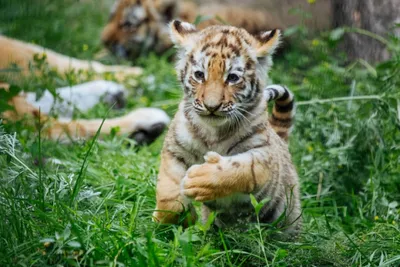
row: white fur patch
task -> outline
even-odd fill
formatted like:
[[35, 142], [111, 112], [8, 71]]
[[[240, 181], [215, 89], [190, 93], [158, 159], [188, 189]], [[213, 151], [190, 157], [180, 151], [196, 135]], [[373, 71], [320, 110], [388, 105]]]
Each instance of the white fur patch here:
[[273, 85], [268, 85], [264, 90], [264, 97], [266, 101], [270, 101], [271, 99], [270, 100], [271, 94], [270, 96], [269, 90], [273, 89], [277, 91], [278, 93], [277, 99], [278, 99], [284, 95], [287, 90], [289, 94], [289, 96], [288, 100], [292, 100], [294, 96], [293, 97], [293, 93], [289, 90], [285, 89], [283, 86], [275, 84], [271, 84]]
[[120, 2], [120, 0], [116, 0], [111, 7], [110, 12], [111, 15], [114, 15], [116, 12]]
[[156, 108], [140, 108], [135, 110], [124, 116], [124, 118], [128, 120], [131, 118], [132, 123], [131, 127], [134, 129], [150, 129], [154, 124], [161, 123], [166, 125], [170, 122], [170, 118], [169, 117], [163, 110]]
[[181, 24], [182, 28], [186, 30], [187, 31], [195, 31], [196, 29], [196, 27], [192, 24], [185, 22], [181, 22]]
[[33, 92], [26, 93], [26, 98], [27, 102], [40, 109], [43, 114], [47, 114], [52, 110], [59, 114], [61, 119], [68, 119], [72, 118], [74, 109], [84, 112], [93, 107], [100, 102], [101, 98], [107, 94], [116, 95], [122, 93], [124, 96], [126, 93], [125, 88], [121, 85], [114, 82], [101, 80], [97, 81], [94, 81], [81, 84], [70, 87], [62, 87], [55, 90], [61, 99], [56, 101], [51, 93], [47, 89], [40, 99], [36, 100], [36, 93], [31, 93]]
[[141, 7], [137, 7], [132, 10], [132, 15], [139, 21], [144, 19], [145, 17], [146, 19], [146, 12], [144, 8], [140, 6]]

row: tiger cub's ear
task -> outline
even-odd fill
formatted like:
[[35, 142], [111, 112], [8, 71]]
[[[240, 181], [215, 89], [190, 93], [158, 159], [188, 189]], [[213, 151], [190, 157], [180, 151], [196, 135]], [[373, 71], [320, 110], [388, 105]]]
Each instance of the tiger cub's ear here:
[[274, 30], [263, 32], [257, 35], [254, 35], [255, 40], [256, 38], [257, 43], [256, 45], [257, 57], [262, 57], [273, 54], [276, 48], [279, 46], [280, 42], [280, 38], [281, 34], [279, 29], [275, 29]]
[[192, 35], [198, 32], [198, 31], [194, 25], [186, 22], [182, 22], [178, 20], [173, 20], [170, 24], [170, 36], [173, 43], [178, 46], [184, 46], [188, 44]]

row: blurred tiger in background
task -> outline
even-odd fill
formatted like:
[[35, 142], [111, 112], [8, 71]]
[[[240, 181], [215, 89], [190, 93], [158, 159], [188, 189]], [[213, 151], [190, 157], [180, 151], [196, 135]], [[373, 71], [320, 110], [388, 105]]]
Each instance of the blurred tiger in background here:
[[[198, 5], [194, 2], [175, 0], [117, 0], [112, 8], [109, 20], [102, 33], [102, 41], [107, 48], [117, 56], [133, 60], [139, 56], [152, 52], [162, 54], [174, 45], [169, 38], [168, 24], [173, 18], [198, 24], [197, 28], [202, 29], [213, 24], [226, 24], [246, 29], [250, 34], [256, 34], [265, 29], [279, 28], [284, 30], [289, 26], [304, 23], [311, 29], [321, 29], [330, 27], [330, 10], [329, 1], [323, 0], [312, 6], [305, 1], [293, 0], [276, 1], [278, 0], [259, 1], [260, 8], [252, 2], [253, 9], [243, 5], [242, 1], [223, 1], [213, 1], [209, 3], [203, 1]], [[309, 19], [288, 15], [289, 11], [297, 8], [318, 15]], [[218, 5], [214, 2], [222, 2]], [[256, 1], [245, 1], [246, 3]]]
[[[35, 124], [40, 121], [44, 136], [51, 139], [66, 141], [77, 139], [83, 139], [94, 136], [103, 123], [100, 134], [109, 134], [112, 128], [119, 128], [118, 134], [126, 135], [132, 138], [139, 144], [146, 144], [155, 140], [163, 131], [170, 119], [164, 111], [154, 108], [143, 108], [131, 111], [127, 115], [103, 121], [102, 119], [72, 119], [75, 110], [85, 112], [101, 101], [118, 108], [123, 108], [127, 93], [123, 86], [115, 82], [101, 80], [103, 73], [114, 73], [117, 79], [122, 79], [127, 76], [136, 76], [142, 73], [142, 68], [123, 66], [108, 66], [99, 62], [80, 60], [63, 55], [36, 45], [23, 42], [0, 35], [0, 70], [8, 69], [12, 64], [17, 65], [20, 70], [15, 78], [20, 79], [30, 73], [30, 66], [34, 56], [45, 56], [49, 67], [57, 70], [62, 75], [70, 70], [79, 71], [92, 71], [95, 75], [95, 80], [93, 81], [73, 86], [56, 89], [57, 98], [47, 90], [39, 98], [36, 93], [14, 92], [12, 87], [0, 78], [0, 90], [10, 91], [8, 96], [14, 96], [9, 99], [0, 99], [10, 105], [13, 109], [0, 112], [0, 121], [7, 122], [29, 118], [23, 122]], [[53, 118], [50, 113], [58, 114], [58, 118]]]

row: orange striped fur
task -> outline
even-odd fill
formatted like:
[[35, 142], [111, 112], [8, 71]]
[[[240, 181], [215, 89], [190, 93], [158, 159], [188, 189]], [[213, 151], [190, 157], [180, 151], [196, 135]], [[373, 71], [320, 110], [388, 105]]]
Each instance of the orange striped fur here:
[[[253, 35], [242, 29], [231, 26], [211, 26], [199, 31], [194, 25], [184, 22], [174, 21], [170, 24], [171, 38], [178, 48], [177, 74], [184, 91], [184, 97], [172, 122], [164, 143], [157, 187], [157, 204], [154, 216], [155, 220], [164, 223], [177, 223], [178, 217], [185, 209], [191, 210], [191, 204], [193, 200], [202, 202], [202, 219], [207, 220], [210, 211], [217, 211], [216, 224], [221, 227], [226, 225], [250, 222], [257, 220], [250, 199], [250, 193], [259, 201], [266, 198], [271, 200], [260, 210], [260, 221], [264, 223], [272, 222], [284, 215], [279, 224], [288, 233], [298, 233], [301, 225], [301, 215], [298, 177], [285, 141], [291, 124], [293, 105], [293, 96], [286, 88], [279, 86], [271, 86], [264, 89], [268, 71], [272, 64], [271, 56], [279, 43], [280, 31], [275, 30]], [[275, 107], [271, 118], [267, 113], [267, 104], [268, 100], [275, 100]]]
[[[29, 66], [35, 55], [41, 56], [46, 55], [47, 62], [50, 67], [56, 69], [62, 74], [70, 70], [76, 70], [91, 71], [95, 73], [97, 79], [102, 78], [104, 72], [114, 73], [116, 78], [121, 80], [128, 76], [136, 76], [142, 73], [142, 69], [137, 67], [119, 66], [108, 66], [96, 61], [89, 61], [81, 60], [69, 57], [39, 46], [27, 43], [0, 35], [0, 70], [5, 69], [16, 63], [22, 71], [14, 74], [12, 78], [19, 79], [23, 76], [29, 74]], [[102, 119], [98, 119], [86, 120], [82, 119], [74, 120], [64, 120], [53, 118], [43, 112], [40, 112], [38, 106], [28, 100], [27, 94], [21, 93], [10, 100], [8, 104], [13, 106], [13, 110], [0, 113], [0, 119], [3, 122], [16, 121], [26, 117], [31, 119], [23, 121], [35, 125], [40, 120], [43, 125], [43, 134], [49, 139], [68, 141], [71, 139], [77, 139], [86, 138], [94, 136], [102, 123]], [[111, 129], [115, 127], [119, 128], [118, 134], [130, 135], [139, 142], [147, 143], [155, 139], [162, 131], [166, 126], [169, 121], [168, 116], [161, 110], [153, 108], [144, 108], [135, 110], [124, 116], [105, 120], [100, 134], [109, 134]], [[8, 90], [9, 85], [4, 81], [0, 81], [0, 90]], [[94, 92], [87, 91], [88, 97], [94, 94], [98, 94], [98, 88], [93, 88]]]
[[292, 127], [294, 115], [295, 113], [294, 96], [286, 87], [279, 85], [270, 85], [264, 90], [264, 95], [267, 101], [275, 100], [275, 101], [271, 116], [269, 117], [269, 121], [271, 126], [280, 137], [286, 141], [288, 140], [289, 134]]
[[134, 59], [143, 52], [155, 52], [159, 54], [164, 52], [173, 46], [168, 35], [168, 23], [173, 19], [181, 19], [187, 21], [194, 22], [198, 16], [202, 16], [204, 20], [197, 26], [201, 29], [211, 25], [215, 25], [225, 23], [244, 28], [251, 33], [257, 33], [266, 28], [276, 28], [281, 25], [277, 21], [273, 14], [247, 8], [226, 5], [210, 4], [197, 6], [194, 2], [175, 0], [117, 0], [111, 12], [110, 18], [102, 33], [102, 39], [104, 44], [114, 53], [122, 57]]

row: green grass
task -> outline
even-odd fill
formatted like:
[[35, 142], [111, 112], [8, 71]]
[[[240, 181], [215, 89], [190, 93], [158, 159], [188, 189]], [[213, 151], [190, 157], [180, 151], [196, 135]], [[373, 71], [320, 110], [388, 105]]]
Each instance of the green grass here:
[[[162, 142], [162, 137], [148, 147], [136, 148], [127, 138], [111, 135], [101, 140], [91, 140], [66, 145], [44, 140], [36, 129], [27, 127], [21, 122], [3, 125], [0, 137], [0, 266], [90, 265], [103, 266], [375, 266], [398, 266], [400, 262], [400, 124], [400, 64], [399, 39], [387, 38], [393, 49], [393, 58], [373, 67], [361, 61], [354, 63], [348, 62], [336, 49], [342, 29], [312, 37], [301, 27], [291, 30], [297, 44], [277, 58], [271, 76], [273, 82], [285, 84], [295, 92], [298, 102], [295, 127], [291, 136], [290, 147], [301, 181], [304, 228], [298, 240], [290, 242], [273, 239], [276, 229], [270, 225], [250, 225], [248, 231], [229, 229], [221, 231], [199, 223], [187, 229], [179, 227], [159, 227], [150, 220], [155, 204], [155, 185]], [[60, 52], [82, 58], [94, 58], [101, 49], [99, 34], [107, 18], [110, 1], [38, 1], [33, 8], [30, 1], [4, 1], [0, 6], [0, 32], [25, 41], [32, 41]], [[165, 108], [172, 116], [181, 95], [172, 64], [161, 58], [152, 56], [137, 62], [145, 68], [145, 74], [136, 85], [127, 85], [133, 94], [128, 103], [128, 109], [143, 106], [156, 106]], [[86, 75], [72, 73], [65, 78], [41, 65], [42, 77], [31, 77], [26, 81], [12, 81], [21, 89], [34, 91], [82, 82], [89, 79]], [[105, 116], [109, 108], [99, 105], [88, 113], [78, 115], [87, 118]], [[116, 62], [112, 57], [103, 57], [104, 62]], [[111, 111], [110, 117], [118, 115], [122, 111]]]

